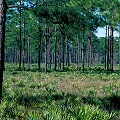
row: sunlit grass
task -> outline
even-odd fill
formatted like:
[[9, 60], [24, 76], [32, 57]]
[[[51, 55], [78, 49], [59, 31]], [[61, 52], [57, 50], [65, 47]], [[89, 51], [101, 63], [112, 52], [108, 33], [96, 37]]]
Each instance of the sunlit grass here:
[[88, 69], [86, 73], [82, 73], [82, 71], [73, 71], [73, 69], [65, 72], [56, 72], [54, 71], [47, 74], [43, 72], [33, 71], [19, 71], [17, 67], [13, 65], [7, 65], [6, 68], [7, 69], [4, 73], [3, 94], [3, 98], [2, 103], [0, 106], [0, 119], [22, 119], [27, 120], [25, 119], [32, 120], [59, 120], [112, 120], [112, 118], [119, 120], [120, 114], [120, 102], [119, 104], [120, 96], [120, 78], [118, 73], [114, 73], [108, 74], [104, 71], [100, 72], [95, 70], [101, 68], [96, 68]]

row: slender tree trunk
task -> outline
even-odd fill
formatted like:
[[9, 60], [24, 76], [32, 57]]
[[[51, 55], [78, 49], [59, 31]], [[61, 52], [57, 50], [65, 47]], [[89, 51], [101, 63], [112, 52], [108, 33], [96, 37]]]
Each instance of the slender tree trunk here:
[[14, 65], [15, 61], [15, 48], [12, 49], [13, 53], [12, 51], [13, 55], [13, 60], [12, 61]]
[[65, 54], [65, 43], [64, 36], [62, 40], [63, 52], [62, 50], [63, 54], [62, 52], [63, 58], [62, 56], [63, 60], [63, 70], [64, 72], [65, 64], [65, 60], [64, 62], [65, 56], [64, 52]]
[[79, 71], [80, 69], [80, 38], [78, 33], [77, 37], [78, 45], [78, 59], [77, 57], [78, 61], [78, 66], [77, 67]]
[[15, 58], [15, 62], [17, 66], [18, 57], [18, 55], [17, 51], [18, 51], [16, 47], [15, 49], [15, 55], [16, 53]]
[[[21, 70], [22, 57], [22, 22], [21, 21], [22, 11], [20, 7], [20, 51], [19, 55], [20, 54], [19, 67]], [[20, 6], [22, 5], [22, 1], [20, 1]]]
[[93, 65], [93, 55], [92, 42], [92, 35], [90, 33], [88, 36], [88, 67], [92, 67]]
[[108, 28], [107, 32], [108, 36], [107, 34], [108, 38], [108, 47], [107, 60], [107, 70], [109, 70], [109, 66], [110, 60], [109, 61], [110, 56], [109, 58], [110, 51], [109, 53], [110, 49], [109, 51], [110, 46], [109, 48], [110, 44], [110, 40], [109, 31], [109, 25], [108, 27], [107, 30]]
[[23, 67], [25, 71], [25, 51], [26, 39], [26, 19], [24, 17], [24, 45], [23, 49], [24, 47], [23, 56]]
[[65, 39], [66, 43], [66, 66], [70, 66], [69, 55], [69, 48], [68, 41], [68, 37], [66, 35]]
[[57, 34], [56, 25], [55, 27], [55, 57], [53, 58], [55, 58], [54, 62], [55, 60], [55, 64], [54, 67], [56, 68], [54, 68], [56, 72], [57, 66]]
[[84, 30], [83, 32], [82, 45], [82, 62], [83, 71], [84, 73], [85, 64], [84, 66], [85, 62], [85, 50], [84, 37]]
[[114, 28], [112, 26], [111, 31], [111, 72], [113, 72], [114, 59], [114, 54], [113, 56], [114, 50], [114, 36], [113, 31], [114, 33]]
[[59, 39], [58, 43], [59, 41], [58, 46], [58, 67], [61, 71], [61, 63], [62, 59], [61, 61], [62, 57], [62, 39]]
[[7, 5], [5, 0], [1, 0], [0, 3], [0, 102], [2, 98], [2, 86], [3, 78], [4, 64], [4, 49], [5, 35], [5, 27], [6, 15]]
[[41, 51], [42, 39], [42, 33], [41, 26], [39, 26], [39, 32], [40, 36], [39, 40], [38, 53], [38, 69], [40, 72], [41, 64]]
[[114, 30], [113, 28], [108, 26], [108, 50], [107, 63], [107, 70], [111, 70], [109, 71], [113, 72], [113, 64], [114, 62], [113, 57], [115, 56], [113, 56], [114, 42], [114, 38], [113, 34]]
[[105, 45], [105, 70], [107, 66], [107, 64], [106, 66], [107, 61], [106, 57], [107, 59], [106, 55], [107, 57], [107, 24], [106, 26], [106, 32]]
[[28, 36], [28, 70], [30, 70], [30, 60], [31, 62], [30, 57], [30, 38]]
[[120, 69], [120, 24], [119, 26], [119, 71]]
[[46, 28], [46, 74], [48, 71], [49, 70], [51, 69], [51, 46], [50, 33], [49, 28]]

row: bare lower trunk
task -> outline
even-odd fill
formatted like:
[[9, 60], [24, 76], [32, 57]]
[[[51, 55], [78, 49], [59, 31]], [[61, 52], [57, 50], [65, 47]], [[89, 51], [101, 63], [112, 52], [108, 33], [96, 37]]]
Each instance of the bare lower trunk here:
[[[20, 46], [20, 53], [18, 54], [20, 54], [19, 67], [21, 70], [22, 57], [22, 25], [21, 21], [22, 11], [20, 7], [20, 40], [19, 46], [20, 44], [19, 48]], [[20, 5], [21, 7], [22, 2], [20, 0]]]
[[42, 39], [42, 33], [41, 26], [39, 26], [39, 32], [40, 36], [39, 40], [38, 53], [38, 69], [40, 72], [41, 62], [41, 51]]
[[30, 39], [28, 37], [28, 70], [30, 70]]
[[82, 45], [82, 67], [84, 73], [85, 63], [85, 49], [84, 36], [84, 30], [83, 32]]
[[114, 33], [113, 35], [114, 30], [112, 26], [111, 31], [111, 71], [113, 72], [114, 59], [113, 52], [114, 54]]
[[92, 67], [93, 65], [93, 54], [92, 51], [93, 53], [92, 48], [92, 38], [91, 34], [89, 34], [88, 39], [88, 67]]
[[64, 52], [62, 54], [63, 58], [62, 56], [63, 60], [63, 70], [64, 72], [65, 64], [65, 59], [64, 61], [65, 57], [65, 41], [63, 36], [62, 43], [63, 48], [62, 52]]
[[70, 66], [69, 57], [69, 53], [68, 42], [68, 38], [67, 35], [65, 39], [66, 43], [66, 66]]
[[107, 24], [106, 27], [106, 32], [105, 45], [105, 70], [107, 66]]
[[6, 14], [7, 7], [6, 6], [6, 1], [5, 0], [1, 0], [0, 3], [0, 101], [2, 98], [2, 86], [3, 78], [4, 64], [4, 49], [5, 35], [5, 28]]
[[26, 19], [24, 17], [24, 39], [23, 43], [24, 41], [23, 46], [24, 44], [23, 49], [24, 47], [23, 54], [23, 67], [25, 71], [25, 53], [26, 49], [25, 51], [26, 39]]
[[113, 52], [114, 46], [114, 37], [113, 33], [114, 31], [113, 27], [109, 27], [108, 25], [108, 50], [107, 63], [107, 70], [111, 70], [109, 71], [113, 72], [113, 62], [114, 64], [113, 56], [114, 58], [113, 54], [114, 50]]
[[50, 33], [49, 28], [46, 28], [46, 74], [51, 68], [51, 46]]
[[79, 71], [80, 69], [80, 39], [79, 35], [77, 35], [78, 45], [78, 59], [77, 57], [78, 61], [78, 66], [77, 67]]

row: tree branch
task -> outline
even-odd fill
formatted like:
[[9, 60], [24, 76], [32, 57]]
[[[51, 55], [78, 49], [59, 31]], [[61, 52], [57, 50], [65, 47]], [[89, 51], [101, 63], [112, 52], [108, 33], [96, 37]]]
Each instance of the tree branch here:
[[31, 9], [25, 6], [14, 5], [10, 5], [6, 8], [10, 9], [8, 8], [23, 8], [28, 10], [32, 10]]

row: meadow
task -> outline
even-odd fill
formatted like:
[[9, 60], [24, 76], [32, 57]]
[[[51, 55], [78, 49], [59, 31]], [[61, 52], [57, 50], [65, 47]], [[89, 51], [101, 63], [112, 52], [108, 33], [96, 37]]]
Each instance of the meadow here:
[[86, 69], [84, 74], [82, 71], [77, 71], [74, 67], [66, 68], [66, 71], [52, 71], [47, 74], [46, 75], [43, 71], [39, 72], [34, 68], [30, 70], [20, 71], [16, 66], [11, 64], [7, 64], [6, 69], [4, 73], [3, 92], [3, 97], [2, 102], [0, 105], [0, 119], [3, 120], [60, 120], [120, 120], [120, 74], [117, 70], [112, 73], [108, 72], [103, 69], [99, 67], [94, 67], [90, 69]]

